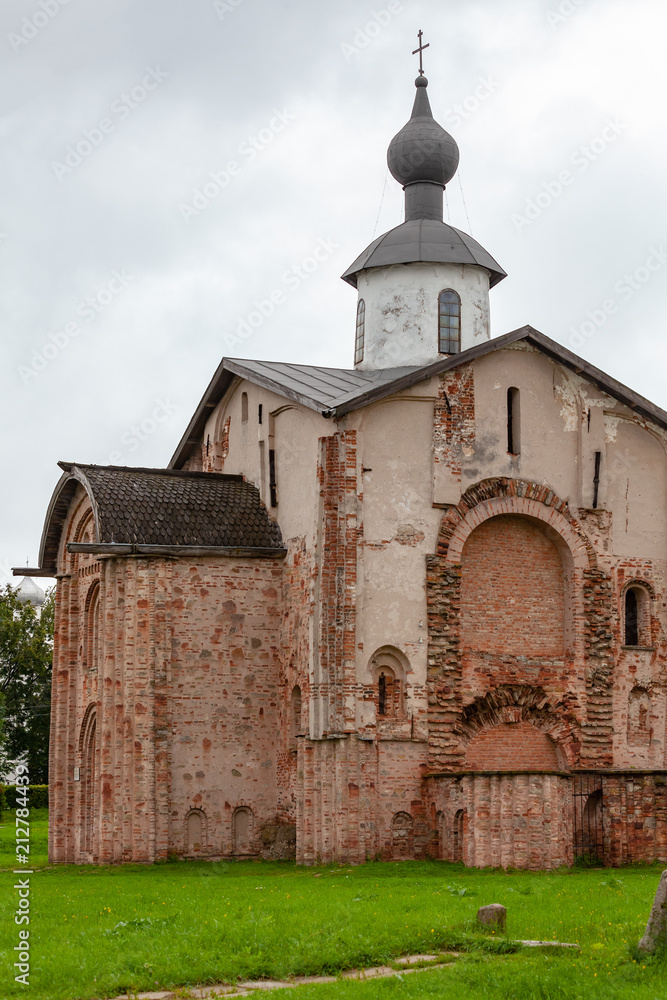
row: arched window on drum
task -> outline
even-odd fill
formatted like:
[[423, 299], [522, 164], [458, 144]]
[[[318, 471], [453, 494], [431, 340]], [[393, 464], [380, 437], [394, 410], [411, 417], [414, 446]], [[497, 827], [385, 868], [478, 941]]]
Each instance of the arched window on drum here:
[[438, 334], [439, 338], [438, 349], [439, 353], [449, 355], [459, 353], [461, 349], [461, 299], [457, 292], [451, 289], [446, 289], [440, 292], [438, 305], [439, 327]]

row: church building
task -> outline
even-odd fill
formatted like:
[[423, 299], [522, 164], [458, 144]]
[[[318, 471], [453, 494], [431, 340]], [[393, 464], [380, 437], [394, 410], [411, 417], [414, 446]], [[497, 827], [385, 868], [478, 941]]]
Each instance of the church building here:
[[490, 339], [489, 292], [506, 273], [475, 239], [443, 222], [443, 191], [458, 169], [458, 146], [432, 116], [426, 78], [420, 70], [411, 118], [389, 144], [388, 167], [405, 192], [405, 221], [367, 246], [342, 277], [357, 292], [356, 331], [351, 309], [349, 369], [223, 358], [166, 470], [65, 463], [46, 516], [39, 566], [20, 573], [57, 577], [50, 764], [50, 861], [57, 863], [151, 862], [172, 855], [191, 858], [294, 858], [300, 864], [431, 857], [477, 865], [546, 869], [590, 856], [612, 865], [667, 858], [666, 659], [667, 413], [530, 326]]

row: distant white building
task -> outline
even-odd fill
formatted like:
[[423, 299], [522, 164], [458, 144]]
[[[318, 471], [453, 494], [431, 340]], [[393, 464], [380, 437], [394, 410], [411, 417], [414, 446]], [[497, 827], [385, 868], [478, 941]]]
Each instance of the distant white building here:
[[24, 604], [29, 603], [34, 607], [39, 617], [46, 599], [45, 591], [35, 583], [33, 579], [25, 576], [15, 590], [16, 595], [19, 601]]

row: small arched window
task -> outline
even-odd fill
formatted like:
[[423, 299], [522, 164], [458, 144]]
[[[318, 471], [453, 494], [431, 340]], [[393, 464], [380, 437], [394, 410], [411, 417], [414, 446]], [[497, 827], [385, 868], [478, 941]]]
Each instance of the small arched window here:
[[455, 354], [461, 351], [461, 300], [459, 296], [454, 290], [447, 289], [440, 292], [439, 297], [439, 342], [438, 351], [442, 354]]
[[628, 646], [636, 646], [647, 647], [651, 645], [650, 630], [650, 603], [648, 590], [641, 586], [630, 586], [625, 592], [623, 600], [623, 645]]
[[635, 646], [639, 645], [638, 610], [637, 592], [630, 588], [626, 593], [625, 598], [625, 645]]
[[356, 322], [355, 351], [354, 361], [355, 365], [359, 363], [363, 360], [364, 352], [365, 324], [365, 302], [361, 298], [358, 303]]
[[391, 668], [385, 666], [381, 668], [378, 678], [378, 715], [385, 718], [390, 717], [394, 717], [398, 714], [396, 711], [396, 695], [398, 695], [398, 687], [396, 678]]
[[405, 657], [395, 647], [382, 647], [374, 653], [370, 663], [371, 671], [374, 683], [374, 700], [378, 722], [383, 722], [389, 720], [399, 720], [404, 718], [404, 687], [406, 670], [408, 663]]

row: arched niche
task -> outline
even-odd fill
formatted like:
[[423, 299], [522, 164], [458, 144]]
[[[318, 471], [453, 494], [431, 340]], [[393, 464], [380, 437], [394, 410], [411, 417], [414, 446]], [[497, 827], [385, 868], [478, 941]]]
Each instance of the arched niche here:
[[391, 855], [393, 860], [403, 860], [412, 858], [414, 853], [414, 848], [413, 844], [414, 836], [414, 823], [410, 814], [401, 810], [395, 814], [392, 819], [391, 838]]
[[649, 746], [651, 742], [652, 724], [651, 725], [652, 706], [651, 697], [647, 689], [637, 686], [630, 692], [628, 704], [627, 741], [629, 746]]
[[100, 583], [96, 580], [90, 587], [86, 595], [84, 606], [83, 664], [86, 669], [94, 670], [98, 669], [100, 656], [101, 632], [100, 626], [101, 612], [101, 596]]
[[232, 851], [235, 856], [241, 856], [253, 854], [254, 818], [254, 814], [252, 809], [247, 806], [242, 806], [235, 809], [232, 818]]
[[95, 833], [97, 814], [97, 713], [95, 704], [90, 704], [86, 710], [82, 723], [79, 740], [79, 777], [81, 793], [81, 814], [82, 850], [90, 855], [94, 855], [95, 845]]
[[547, 734], [526, 720], [515, 722], [503, 722], [478, 729], [467, 744], [464, 766], [466, 770], [478, 771], [537, 772], [559, 772], [565, 769], [567, 765], [565, 757], [555, 741]]
[[571, 552], [564, 539], [544, 520], [526, 514], [498, 513], [481, 521], [467, 535], [461, 551], [461, 638], [463, 653], [481, 660], [490, 655], [563, 659], [567, 646], [572, 646], [574, 634], [572, 596], [574, 563]]
[[406, 677], [409, 670], [409, 660], [397, 647], [387, 645], [381, 647], [374, 652], [369, 661], [369, 670], [372, 680], [377, 722], [403, 719], [405, 715], [405, 699]]
[[545, 485], [502, 478], [495, 478], [483, 481], [468, 489], [457, 506], [448, 511], [441, 520], [438, 537], [437, 552], [451, 565], [460, 564], [464, 544], [472, 531], [489, 518], [510, 514], [533, 518], [544, 523], [554, 534], [553, 538], [554, 544], [565, 546], [569, 553], [575, 572], [582, 573], [597, 566], [595, 551], [576, 521], [569, 513], [568, 505]]
[[185, 854], [191, 857], [195, 857], [200, 854], [205, 850], [206, 842], [206, 815], [203, 810], [194, 808], [189, 811], [185, 818], [185, 829], [184, 833], [185, 837]]
[[[572, 710], [559, 701], [549, 698], [542, 687], [523, 684], [504, 684], [493, 689], [464, 708], [461, 719], [455, 730], [467, 750], [475, 740], [475, 746], [480, 747], [491, 737], [479, 735], [486, 732], [500, 734], [508, 731], [505, 727], [520, 726], [514, 733], [530, 733], [528, 737], [538, 747], [538, 738], [529, 730], [537, 730], [541, 735], [549, 738], [550, 744], [540, 743], [544, 749], [554, 743], [558, 766], [554, 770], [568, 770], [576, 764], [581, 738], [578, 722]], [[517, 771], [531, 770], [524, 766], [525, 761], [521, 758]], [[490, 766], [489, 770], [498, 770]]]
[[453, 862], [463, 862], [465, 859], [465, 847], [468, 825], [467, 810], [462, 808], [456, 811], [453, 818], [451, 830], [451, 843], [450, 860]]

